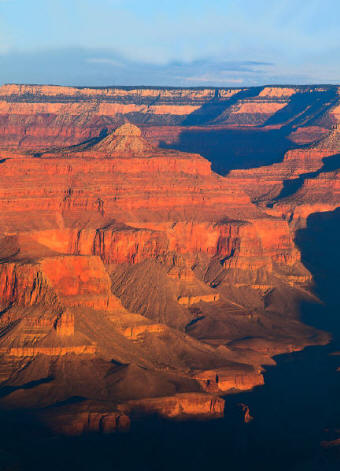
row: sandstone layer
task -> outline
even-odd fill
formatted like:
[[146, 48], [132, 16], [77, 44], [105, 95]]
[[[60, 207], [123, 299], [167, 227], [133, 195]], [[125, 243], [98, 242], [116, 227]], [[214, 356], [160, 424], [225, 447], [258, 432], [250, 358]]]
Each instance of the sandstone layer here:
[[[294, 242], [296, 223], [317, 210], [338, 206], [338, 171], [323, 172], [323, 165], [338, 152], [338, 128], [333, 127], [312, 145], [288, 152], [281, 163], [249, 170], [234, 170], [225, 177], [212, 171], [210, 162], [200, 155], [157, 146], [160, 134], [145, 124], [194, 124], [206, 119], [213, 126], [281, 126], [301, 115], [306, 122], [316, 119], [316, 110], [307, 115], [294, 102], [300, 94], [304, 100], [319, 100], [319, 114], [326, 112], [333, 126], [338, 116], [334, 88], [298, 87], [271, 87], [249, 90], [86, 89], [15, 85], [1, 87], [2, 150], [0, 154], [0, 304], [1, 406], [8, 408], [33, 408], [57, 433], [110, 433], [128, 428], [130, 422], [149, 414], [165, 418], [222, 417], [225, 402], [218, 396], [263, 385], [263, 365], [275, 363], [271, 356], [328, 341], [328, 335], [305, 326], [297, 319], [300, 302], [313, 299], [309, 289], [313, 281]], [[282, 194], [287, 181], [301, 178], [301, 187], [287, 195]], [[319, 136], [323, 119], [309, 135]], [[130, 123], [120, 124], [127, 119], [144, 124], [142, 129]], [[72, 397], [85, 400], [73, 406]], [[201, 111], [209, 103], [208, 116]], [[32, 118], [29, 131], [27, 116]]]
[[195, 89], [167, 88], [106, 88], [102, 89], [31, 85], [17, 85], [11, 84], [0, 87], [0, 129], [1, 147], [40, 149], [51, 147], [77, 144], [91, 138], [96, 138], [104, 131], [111, 131], [127, 120], [147, 128], [151, 125], [210, 124], [229, 126], [280, 126], [295, 123], [305, 124], [315, 121], [323, 110], [327, 110], [329, 103], [336, 100], [336, 87], [279, 87]]

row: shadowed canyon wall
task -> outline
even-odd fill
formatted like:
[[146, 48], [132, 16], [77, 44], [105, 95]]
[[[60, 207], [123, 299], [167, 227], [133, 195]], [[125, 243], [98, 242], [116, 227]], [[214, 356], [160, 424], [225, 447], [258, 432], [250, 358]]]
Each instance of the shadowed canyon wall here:
[[[328, 343], [329, 335], [301, 323], [299, 316], [301, 302], [317, 300], [311, 290], [314, 279], [301, 260], [301, 253], [295, 242], [296, 230], [303, 227], [311, 213], [332, 210], [339, 206], [339, 96], [337, 87], [266, 87], [234, 89], [108, 88], [101, 89], [24, 85], [6, 85], [0, 88], [0, 341], [1, 367], [0, 400], [3, 408], [36, 408], [36, 413], [51, 429], [74, 433], [122, 430], [149, 413], [164, 418], [185, 417], [221, 417], [224, 405], [219, 395], [263, 385], [264, 365], [274, 364], [273, 354], [297, 351], [308, 345]], [[82, 405], [72, 406], [69, 402], [74, 396], [81, 397]], [[66, 426], [73, 415], [75, 428]], [[50, 414], [39, 409], [51, 406]]]

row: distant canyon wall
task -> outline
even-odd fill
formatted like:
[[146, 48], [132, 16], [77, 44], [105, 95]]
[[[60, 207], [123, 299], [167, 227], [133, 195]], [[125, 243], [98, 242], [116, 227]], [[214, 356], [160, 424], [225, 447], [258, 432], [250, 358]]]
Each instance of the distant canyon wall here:
[[[215, 88], [83, 88], [37, 85], [12, 85], [0, 86], [0, 147], [25, 148], [29, 149], [50, 148], [76, 144], [98, 136], [104, 132], [111, 131], [126, 121], [148, 128], [150, 126], [184, 126], [207, 124], [217, 126], [269, 126], [274, 127], [291, 124], [296, 121], [305, 124], [319, 118], [337, 96], [337, 87], [301, 87]], [[328, 115], [327, 120], [332, 120]]]

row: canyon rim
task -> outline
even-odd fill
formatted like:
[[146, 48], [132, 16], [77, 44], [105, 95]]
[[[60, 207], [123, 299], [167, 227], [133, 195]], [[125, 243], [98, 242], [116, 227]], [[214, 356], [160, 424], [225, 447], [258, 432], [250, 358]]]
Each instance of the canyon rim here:
[[[93, 88], [12, 84], [0, 86], [0, 406], [4, 429], [10, 430], [7, 453], [17, 467], [26, 458], [40, 469], [42, 463], [27, 455], [27, 442], [16, 464], [11, 443], [19, 428], [34, 430], [33, 451], [41, 447], [42, 436], [77, 444], [110, 440], [111, 446], [138, 435], [139, 428], [150, 422], [208, 427], [233, 420], [228, 406], [238, 394], [265, 389], [266, 375], [281, 355], [330, 344], [333, 336], [325, 329], [309, 325], [308, 316], [301, 317], [307, 306], [319, 306], [325, 301], [317, 290], [317, 275], [307, 261], [298, 235], [309, 228], [314, 215], [335, 213], [340, 204], [340, 90], [338, 86], [276, 86], [231, 88], [121, 87]], [[233, 408], [240, 411], [242, 427], [251, 427], [260, 418], [242, 401]], [[336, 449], [337, 437], [323, 442], [325, 451]], [[335, 436], [338, 425], [329, 424]]]

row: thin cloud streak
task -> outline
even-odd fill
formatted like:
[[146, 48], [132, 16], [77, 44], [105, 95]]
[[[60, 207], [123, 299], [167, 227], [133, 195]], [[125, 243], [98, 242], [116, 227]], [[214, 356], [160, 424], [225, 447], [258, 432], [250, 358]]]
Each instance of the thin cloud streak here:
[[[28, 81], [33, 77], [39, 81], [77, 82], [103, 83], [104, 81], [126, 83], [136, 82], [181, 84], [176, 79], [188, 84], [188, 77], [195, 77], [195, 84], [199, 83], [198, 78], [209, 76], [223, 83], [222, 69], [233, 71], [236, 75], [225, 78], [229, 80], [242, 80], [246, 83], [255, 85], [276, 78], [279, 82], [300, 80], [302, 76], [310, 82], [331, 81], [340, 76], [339, 50], [340, 42], [340, 31], [338, 23], [340, 12], [340, 0], [258, 0], [175, 0], [160, 2], [153, 0], [65, 0], [1, 1], [0, 29], [0, 52], [9, 54], [5, 63], [8, 68], [0, 73], [8, 81]], [[48, 50], [53, 57], [63, 50], [64, 62], [57, 56], [58, 69], [52, 78], [53, 63], [46, 58], [41, 61]], [[39, 74], [30, 67], [27, 59], [32, 59], [39, 68]], [[20, 68], [20, 64], [12, 64], [15, 58], [24, 62], [28, 68]], [[78, 67], [78, 72], [68, 59], [72, 55]], [[43, 70], [42, 63], [46, 64], [48, 71]], [[74, 54], [75, 49], [86, 53]], [[197, 64], [201, 64], [204, 70], [199, 70]], [[123, 74], [117, 70], [124, 66]], [[18, 79], [18, 69], [23, 73]]]
[[90, 49], [78, 48], [68, 49], [60, 49], [44, 50], [33, 52], [19, 51], [0, 54], [0, 83], [44, 83], [80, 86], [116, 86], [123, 85], [134, 86], [141, 85], [158, 86], [234, 86], [239, 84], [243, 86], [290, 83], [325, 83], [324, 77], [328, 77], [325, 71], [314, 70], [309, 68], [307, 73], [298, 69], [288, 74], [284, 65], [261, 60], [241, 61], [204, 58], [193, 61], [172, 61], [164, 64], [160, 64], [131, 60], [114, 51], [103, 49]]

